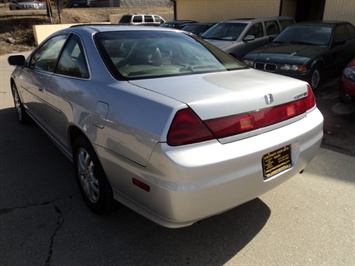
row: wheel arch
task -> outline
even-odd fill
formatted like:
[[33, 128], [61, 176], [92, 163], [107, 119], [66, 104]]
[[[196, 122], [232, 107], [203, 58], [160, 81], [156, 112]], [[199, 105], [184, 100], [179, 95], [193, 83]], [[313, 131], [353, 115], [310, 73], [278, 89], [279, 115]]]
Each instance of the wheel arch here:
[[[68, 129], [68, 141], [70, 145], [70, 151], [71, 160], [73, 160], [74, 144], [75, 140], [79, 137], [85, 138], [84, 139], [88, 142], [86, 143], [90, 144], [96, 154], [96, 150], [90, 139], [80, 127], [76, 125], [71, 125]], [[99, 157], [98, 160], [100, 161]]]
[[14, 79], [13, 78], [12, 76], [10, 79], [10, 86], [14, 85], [15, 83]]
[[79, 137], [80, 136], [84, 137], [90, 144], [91, 142], [84, 132], [78, 127], [74, 125], [71, 125], [68, 129], [68, 137], [71, 148], [73, 151], [74, 143], [75, 139]]
[[310, 70], [313, 70], [316, 66], [320, 66], [321, 70], [324, 66], [325, 65], [325, 61], [323, 59], [319, 58], [320, 59], [317, 59], [312, 62]]

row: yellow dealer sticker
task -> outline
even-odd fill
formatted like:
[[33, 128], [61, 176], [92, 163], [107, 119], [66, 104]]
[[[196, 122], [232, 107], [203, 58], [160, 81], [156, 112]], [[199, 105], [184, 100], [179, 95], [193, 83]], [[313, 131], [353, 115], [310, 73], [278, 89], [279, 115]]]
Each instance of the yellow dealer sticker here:
[[291, 154], [291, 146], [289, 145], [280, 149], [267, 154], [263, 156], [262, 160], [263, 168], [264, 180], [266, 180], [279, 173], [283, 171], [292, 167]]

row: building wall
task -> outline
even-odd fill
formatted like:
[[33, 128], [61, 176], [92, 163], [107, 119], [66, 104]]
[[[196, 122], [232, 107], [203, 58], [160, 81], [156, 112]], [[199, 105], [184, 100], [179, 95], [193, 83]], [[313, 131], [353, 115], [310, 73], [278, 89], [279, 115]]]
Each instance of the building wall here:
[[327, 0], [326, 2], [325, 9], [323, 17], [324, 20], [343, 20], [348, 21], [355, 25], [355, 0]]
[[297, 5], [297, 0], [283, 0], [282, 2], [282, 6], [281, 13], [280, 15], [284, 16], [288, 16], [295, 17], [295, 13]]
[[258, 17], [279, 16], [280, 0], [176, 0], [176, 15], [177, 19], [191, 19], [203, 22], [217, 22], [223, 20], [237, 18]]
[[[236, 18], [277, 16], [279, 15], [295, 17], [295, 14], [298, 0], [176, 0], [176, 19], [193, 19], [202, 22], [217, 22], [223, 20]], [[350, 22], [355, 26], [355, 0], [325, 0], [325, 4], [323, 16], [323, 20], [345, 20]], [[320, 12], [319, 17], [321, 17], [322, 10], [316, 10]], [[280, 9], [281, 1], [282, 1], [281, 13]], [[314, 15], [313, 10], [311, 15]]]

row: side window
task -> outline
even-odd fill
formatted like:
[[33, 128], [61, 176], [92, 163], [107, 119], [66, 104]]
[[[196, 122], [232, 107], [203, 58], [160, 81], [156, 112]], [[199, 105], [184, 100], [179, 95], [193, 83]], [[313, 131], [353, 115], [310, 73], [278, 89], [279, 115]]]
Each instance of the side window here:
[[279, 33], [280, 33], [280, 29], [276, 21], [269, 21], [265, 22], [266, 33], [268, 37], [270, 35], [275, 35]]
[[89, 73], [84, 52], [79, 38], [75, 35], [72, 35], [70, 39], [64, 49], [59, 60], [57, 68], [56, 73], [60, 74], [74, 77], [87, 78], [89, 77]]
[[50, 72], [54, 72], [54, 71], [57, 61], [59, 54], [67, 38], [67, 35], [60, 35], [52, 38], [42, 45], [36, 52], [32, 57], [29, 64], [29, 68], [37, 70], [41, 70]]
[[144, 18], [145, 22], [154, 22], [153, 19], [153, 17], [148, 15], [145, 15]]
[[163, 23], [162, 19], [158, 16], [154, 16], [155, 22]]
[[346, 24], [347, 30], [348, 30], [348, 34], [349, 38], [347, 39], [350, 39], [355, 38], [355, 27], [350, 24]]
[[335, 28], [334, 36], [334, 40], [336, 41], [339, 40], [347, 40], [348, 38], [347, 30], [346, 25], [340, 25]]
[[262, 25], [261, 23], [257, 23], [253, 25], [252, 25], [250, 29], [248, 31], [245, 36], [250, 35], [254, 35], [255, 37], [256, 38], [261, 37], [263, 36], [263, 32]]
[[131, 21], [132, 16], [130, 15], [126, 15], [122, 16], [119, 22], [120, 23], [130, 23]]
[[137, 15], [133, 17], [133, 22], [135, 23], [139, 23], [143, 22], [143, 17], [141, 15]]
[[279, 22], [281, 26], [282, 30], [289, 26], [289, 25], [294, 24], [294, 21], [290, 19], [291, 20], [280, 20]]

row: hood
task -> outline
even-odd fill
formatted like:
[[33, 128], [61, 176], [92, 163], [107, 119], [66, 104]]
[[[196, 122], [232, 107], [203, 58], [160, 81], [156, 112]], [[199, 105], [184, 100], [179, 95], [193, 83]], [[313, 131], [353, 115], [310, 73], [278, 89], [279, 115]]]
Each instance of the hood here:
[[236, 41], [220, 40], [208, 39], [204, 39], [204, 40], [217, 47], [223, 50], [225, 50], [227, 48], [231, 47], [235, 42]]
[[272, 43], [261, 48], [255, 50], [249, 54], [255, 56], [259, 59], [266, 57], [283, 59], [289, 58], [291, 61], [296, 60], [300, 60], [312, 58], [319, 54], [328, 49], [327, 47], [316, 46], [312, 45], [295, 44], [281, 43]]
[[[307, 92], [307, 84], [302, 81], [275, 74], [263, 72], [251, 69], [243, 69], [234, 71], [205, 74], [188, 75], [184, 76], [154, 79], [134, 80], [130, 81], [131, 84], [150, 90], [181, 102], [191, 107], [203, 120], [235, 114], [248, 112], [281, 104], [293, 101], [297, 95], [303, 94]], [[268, 105], [266, 104], [265, 95], [272, 94], [274, 102]]]

